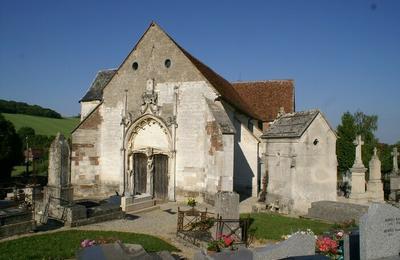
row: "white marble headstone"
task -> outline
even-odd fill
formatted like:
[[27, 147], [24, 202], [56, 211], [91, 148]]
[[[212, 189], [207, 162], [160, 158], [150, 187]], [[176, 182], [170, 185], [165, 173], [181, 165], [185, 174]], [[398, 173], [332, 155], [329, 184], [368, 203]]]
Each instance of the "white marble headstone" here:
[[374, 203], [370, 205], [367, 213], [360, 218], [359, 228], [360, 230], [360, 259], [365, 260], [376, 259], [388, 257], [399, 257], [400, 249], [400, 209], [383, 203]]

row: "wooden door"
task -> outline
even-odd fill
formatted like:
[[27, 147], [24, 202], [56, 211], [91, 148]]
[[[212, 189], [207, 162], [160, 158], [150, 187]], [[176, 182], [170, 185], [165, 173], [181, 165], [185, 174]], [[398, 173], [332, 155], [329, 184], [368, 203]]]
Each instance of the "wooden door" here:
[[154, 193], [155, 199], [162, 200], [167, 200], [168, 198], [168, 156], [159, 154], [155, 154], [154, 157]]
[[134, 169], [134, 181], [135, 181], [134, 185], [134, 189], [135, 193], [146, 193], [147, 177], [147, 157], [145, 154], [141, 153], [135, 153], [133, 157]]

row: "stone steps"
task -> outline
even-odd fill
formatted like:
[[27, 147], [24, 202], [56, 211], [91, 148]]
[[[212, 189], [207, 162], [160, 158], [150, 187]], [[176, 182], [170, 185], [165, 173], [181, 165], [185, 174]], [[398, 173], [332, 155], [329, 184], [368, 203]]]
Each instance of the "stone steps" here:
[[125, 213], [130, 214], [136, 214], [148, 212], [155, 210], [160, 209], [160, 206], [158, 205], [153, 205], [155, 206], [148, 207], [141, 209], [133, 211], [127, 212]]
[[133, 203], [125, 206], [125, 212], [129, 212], [129, 213], [140, 210], [152, 207], [156, 205], [156, 203], [153, 199], [149, 198], [151, 199], [146, 199], [139, 201], [138, 201], [135, 199]]

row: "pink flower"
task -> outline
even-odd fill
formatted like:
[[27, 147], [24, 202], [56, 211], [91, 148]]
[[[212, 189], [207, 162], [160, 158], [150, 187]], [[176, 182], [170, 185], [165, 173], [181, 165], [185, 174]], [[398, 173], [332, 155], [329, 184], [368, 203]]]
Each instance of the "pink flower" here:
[[343, 231], [340, 231], [336, 233], [336, 237], [339, 239], [341, 239], [343, 237], [344, 233]]
[[95, 243], [95, 240], [92, 240], [86, 239], [81, 242], [81, 247], [84, 248], [89, 247], [95, 245], [96, 241]]

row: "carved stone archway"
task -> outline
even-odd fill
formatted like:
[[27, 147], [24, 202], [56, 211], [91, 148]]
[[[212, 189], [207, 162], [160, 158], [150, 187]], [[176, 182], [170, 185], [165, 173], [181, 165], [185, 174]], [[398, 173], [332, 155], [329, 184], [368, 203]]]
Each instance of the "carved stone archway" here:
[[[127, 149], [126, 157], [127, 166], [126, 164], [128, 185], [128, 192], [137, 194], [135, 187], [135, 182], [137, 186], [139, 176], [143, 177], [145, 173], [147, 178], [146, 185], [146, 194], [154, 196], [155, 193], [160, 194], [159, 192], [155, 192], [154, 187], [164, 187], [160, 189], [165, 189], [165, 185], [167, 185], [167, 191], [174, 191], [174, 181], [171, 167], [173, 159], [171, 134], [163, 120], [151, 114], [147, 114], [137, 119], [128, 129], [125, 142]], [[143, 161], [141, 163], [137, 158], [142, 157], [145, 155], [147, 159], [147, 163], [146, 167], [143, 166]], [[159, 174], [165, 174], [164, 178], [159, 178], [158, 174], [154, 179], [156, 169], [159, 172], [161, 168], [164, 172]], [[154, 183], [161, 180], [167, 182], [167, 184]], [[164, 200], [171, 197], [168, 192], [165, 198], [158, 198]], [[147, 173], [138, 172], [138, 170], [144, 171], [145, 168], [146, 172]], [[161, 158], [165, 159], [163, 162], [159, 162]], [[164, 166], [165, 167], [159, 167], [158, 163]], [[134, 163], [138, 164], [138, 163], [142, 164], [140, 167]], [[166, 156], [168, 158], [166, 163], [165, 161]], [[141, 186], [141, 191], [144, 191]]]

